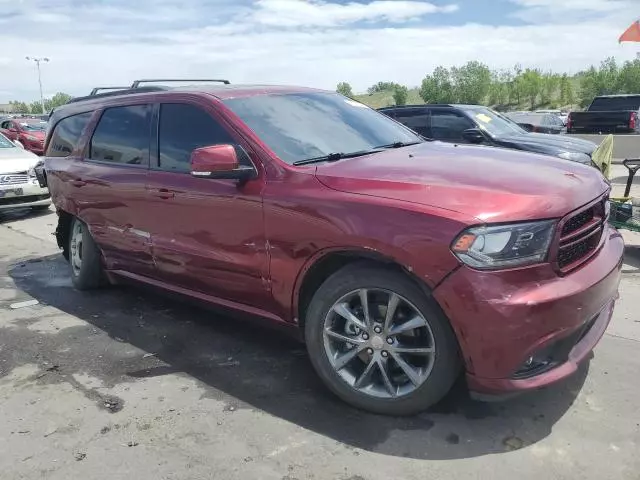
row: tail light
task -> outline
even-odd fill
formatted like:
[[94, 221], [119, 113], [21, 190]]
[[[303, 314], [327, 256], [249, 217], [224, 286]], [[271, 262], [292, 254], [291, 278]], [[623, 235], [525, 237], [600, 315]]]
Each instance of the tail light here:
[[630, 116], [629, 124], [629, 128], [632, 130], [634, 130], [636, 129], [637, 121], [637, 114], [636, 112], [632, 112]]

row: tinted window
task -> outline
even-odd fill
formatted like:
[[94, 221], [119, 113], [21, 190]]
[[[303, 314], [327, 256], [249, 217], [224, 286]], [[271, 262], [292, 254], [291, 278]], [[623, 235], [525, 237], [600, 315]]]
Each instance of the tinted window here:
[[224, 103], [268, 145], [283, 161], [290, 163], [311, 158], [322, 157], [332, 153], [348, 153], [369, 150], [379, 146], [399, 142], [421, 142], [420, 138], [404, 127], [382, 114], [364, 105], [335, 93], [319, 92], [306, 93], [260, 95], [225, 100]]
[[4, 121], [0, 126], [0, 128], [7, 129], [11, 128], [10, 127], [11, 122], [9, 121]]
[[448, 141], [463, 141], [462, 133], [467, 129], [474, 128], [474, 124], [467, 118], [453, 111], [441, 110], [435, 109], [431, 111], [431, 129], [432, 137], [436, 139]]
[[52, 157], [64, 157], [70, 155], [73, 150], [76, 146], [83, 131], [91, 118], [92, 112], [88, 112], [65, 118], [57, 123], [51, 136], [46, 155]]
[[627, 110], [640, 110], [640, 96], [622, 96], [620, 97], [605, 97], [595, 98], [594, 100], [587, 110], [591, 111], [604, 111]]
[[149, 153], [150, 133], [149, 108], [145, 105], [130, 106], [109, 108], [105, 110], [96, 128], [91, 141], [90, 158], [93, 160], [132, 165], [148, 164]]
[[432, 136], [429, 126], [429, 112], [425, 109], [399, 109], [395, 111], [395, 116], [396, 120], [423, 136], [428, 138]]
[[206, 112], [198, 107], [186, 104], [162, 104], [160, 112], [159, 140], [160, 168], [164, 170], [184, 172], [190, 171], [190, 157], [193, 150], [197, 148], [219, 144], [231, 144], [235, 143], [226, 130], [213, 118]]

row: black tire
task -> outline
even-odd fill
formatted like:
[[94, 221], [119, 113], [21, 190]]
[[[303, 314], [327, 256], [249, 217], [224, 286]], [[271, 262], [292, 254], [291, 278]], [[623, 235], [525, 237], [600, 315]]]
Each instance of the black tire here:
[[[98, 288], [104, 284], [104, 274], [102, 264], [101, 254], [94, 241], [86, 225], [80, 220], [74, 217], [70, 224], [68, 252], [72, 281], [75, 288], [79, 290], [88, 290]], [[74, 231], [77, 223], [82, 229], [81, 263], [79, 269], [76, 270], [73, 265], [73, 249], [72, 244], [74, 240]]]
[[[358, 408], [380, 414], [400, 416], [411, 415], [421, 412], [440, 401], [450, 390], [460, 373], [461, 363], [457, 340], [447, 319], [433, 299], [420, 288], [408, 276], [397, 270], [364, 263], [359, 263], [346, 266], [329, 277], [314, 294], [305, 317], [305, 339], [310, 359], [316, 371], [331, 391], [346, 402]], [[323, 335], [324, 321], [329, 311], [338, 300], [348, 293], [363, 288], [382, 289], [394, 292], [410, 301], [420, 312], [428, 322], [437, 346], [432, 370], [424, 382], [412, 392], [396, 398], [379, 398], [358, 391], [344, 381], [333, 368], [325, 352]]]

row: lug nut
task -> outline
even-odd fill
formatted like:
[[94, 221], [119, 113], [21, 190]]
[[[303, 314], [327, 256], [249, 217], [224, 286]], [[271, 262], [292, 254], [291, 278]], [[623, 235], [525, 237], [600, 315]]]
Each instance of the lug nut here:
[[366, 350], [369, 355], [372, 355], [373, 353], [373, 349], [371, 348], [369, 348]]
[[369, 336], [367, 333], [363, 333], [362, 336], [362, 337], [364, 340], [368, 340]]
[[388, 352], [386, 351], [382, 351], [382, 353], [381, 353], [383, 357], [386, 357], [384, 358], [388, 357]]
[[376, 326], [375, 328], [374, 326], [374, 331], [377, 333], [381, 333], [382, 330], [380, 326]]
[[394, 341], [392, 337], [388, 337], [387, 340], [386, 340], [388, 344], [393, 344], [394, 342]]

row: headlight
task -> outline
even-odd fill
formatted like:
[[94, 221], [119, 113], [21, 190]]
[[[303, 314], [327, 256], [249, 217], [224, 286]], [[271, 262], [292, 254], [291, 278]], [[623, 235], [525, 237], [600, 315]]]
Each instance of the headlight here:
[[31, 178], [36, 178], [36, 174], [35, 169], [36, 168], [32, 167], [28, 170], [28, 176]]
[[590, 165], [591, 163], [591, 157], [585, 153], [575, 152], [564, 152], [560, 154], [559, 153], [558, 157], [568, 160], [583, 164]]
[[25, 135], [25, 138], [30, 141], [38, 141], [38, 138], [34, 136], [30, 135]]
[[479, 269], [496, 269], [514, 267], [538, 263], [544, 261], [547, 255], [554, 230], [555, 221], [538, 221], [534, 222], [502, 225], [492, 225], [470, 228], [461, 233], [456, 239], [451, 247], [453, 252], [461, 261], [470, 266]]

